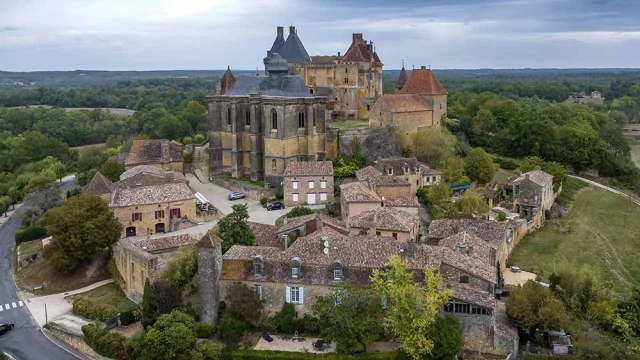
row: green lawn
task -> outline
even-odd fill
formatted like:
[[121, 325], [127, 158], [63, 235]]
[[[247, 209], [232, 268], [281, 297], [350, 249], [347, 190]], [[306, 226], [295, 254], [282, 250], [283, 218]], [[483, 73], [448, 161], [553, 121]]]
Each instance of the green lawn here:
[[337, 127], [344, 130], [361, 128], [365, 128], [369, 126], [369, 124], [368, 120], [361, 120], [357, 119], [359, 120], [332, 120], [328, 121], [328, 126]]
[[91, 300], [96, 303], [111, 305], [115, 307], [119, 311], [127, 311], [138, 306], [137, 305], [124, 296], [124, 295], [118, 286], [114, 283], [110, 283], [81, 294], [75, 295], [70, 297], [71, 302], [72, 301], [79, 298], [85, 298]]
[[24, 242], [19, 245], [20, 251], [20, 255], [21, 259], [25, 259], [30, 257], [40, 252], [43, 248], [42, 244], [42, 240], [36, 240], [32, 241]]
[[492, 181], [496, 181], [498, 185], [507, 183], [516, 179], [517, 175], [511, 172], [501, 169], [499, 169], [494, 175]]
[[577, 268], [587, 266], [597, 273], [604, 281], [612, 281], [617, 290], [624, 292], [631, 286], [638, 283], [640, 276], [640, 216], [640, 206], [618, 195], [602, 190], [589, 187], [578, 193], [574, 199], [570, 213], [557, 225], [548, 224], [540, 230], [526, 237], [521, 242], [511, 255], [510, 264], [520, 266], [523, 270], [532, 271], [538, 274], [543, 281], [547, 281], [555, 266], [559, 268], [565, 266]]

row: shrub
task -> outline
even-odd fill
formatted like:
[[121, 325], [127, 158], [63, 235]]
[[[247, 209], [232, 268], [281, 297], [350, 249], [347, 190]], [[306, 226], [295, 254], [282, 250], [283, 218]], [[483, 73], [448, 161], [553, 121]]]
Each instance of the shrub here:
[[518, 167], [518, 163], [511, 159], [506, 158], [498, 156], [492, 156], [493, 162], [499, 165], [501, 169], [514, 170]]
[[226, 360], [303, 360], [312, 359], [335, 360], [406, 360], [410, 358], [403, 353], [397, 352], [392, 352], [369, 354], [353, 355], [332, 353], [328, 354], [315, 354], [288, 352], [274, 351], [239, 350], [224, 352], [219, 359]]
[[285, 333], [292, 333], [294, 330], [295, 309], [292, 303], [284, 303], [281, 311], [274, 316], [273, 321], [275, 325], [278, 332]]
[[222, 340], [229, 344], [235, 344], [239, 342], [244, 332], [249, 330], [249, 325], [244, 319], [241, 315], [236, 314], [230, 311], [225, 311], [222, 316], [218, 325], [218, 332]]
[[16, 245], [21, 244], [19, 243], [40, 239], [47, 237], [47, 232], [46, 228], [38, 226], [34, 226], [32, 227], [21, 227], [16, 231], [15, 236]]
[[205, 140], [205, 136], [202, 134], [199, 133], [194, 135], [193, 140], [195, 144], [200, 144], [204, 142]]
[[121, 290], [125, 289], [126, 285], [126, 284], [119, 271], [115, 262], [115, 258], [110, 258], [109, 262], [108, 260], [107, 268], [115, 283]]
[[547, 211], [546, 209], [544, 213], [545, 215], [545, 219], [551, 219], [552, 217], [551, 211], [547, 209]]
[[88, 324], [81, 327], [83, 333], [85, 342], [97, 353], [103, 356], [121, 360], [129, 358], [130, 349], [128, 347], [126, 338], [122, 335], [114, 332], [110, 332], [103, 326], [96, 324]]
[[135, 313], [139, 310], [135, 309], [137, 310], [133, 310], [125, 311], [120, 313], [120, 322], [122, 326], [126, 326], [134, 323], [140, 319], [137, 319]]
[[296, 206], [286, 214], [287, 218], [292, 218], [307, 215], [312, 214], [315, 212], [313, 210], [307, 207], [301, 206]]
[[198, 323], [196, 326], [196, 336], [199, 338], [211, 338], [213, 335], [213, 328], [210, 324], [206, 323]]
[[220, 359], [220, 355], [222, 350], [224, 349], [223, 345], [217, 344], [202, 343], [198, 345], [198, 352], [202, 354], [204, 358], [204, 360], [216, 360]]
[[506, 220], [506, 214], [501, 212], [497, 215], [496, 220], [501, 222]]
[[183, 162], [186, 163], [192, 163], [193, 161], [193, 153], [184, 153], [183, 156]]
[[87, 299], [81, 299], [74, 300], [73, 307], [73, 314], [81, 316], [92, 320], [105, 321], [116, 316], [116, 309], [112, 306], [104, 304], [99, 304]]
[[261, 203], [262, 207], [265, 207], [266, 208], [268, 201], [268, 199], [264, 197], [260, 199], [260, 205]]

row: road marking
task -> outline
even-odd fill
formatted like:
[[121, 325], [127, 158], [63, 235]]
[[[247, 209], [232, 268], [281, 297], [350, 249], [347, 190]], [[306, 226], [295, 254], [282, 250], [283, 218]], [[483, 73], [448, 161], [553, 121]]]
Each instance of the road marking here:
[[21, 307], [25, 304], [21, 301], [18, 301], [18, 305]]
[[10, 309], [10, 305], [8, 303], [6, 304], [5, 305], [6, 310], [9, 310]]
[[13, 308], [16, 308], [17, 306], [18, 305], [14, 302], [11, 303]]

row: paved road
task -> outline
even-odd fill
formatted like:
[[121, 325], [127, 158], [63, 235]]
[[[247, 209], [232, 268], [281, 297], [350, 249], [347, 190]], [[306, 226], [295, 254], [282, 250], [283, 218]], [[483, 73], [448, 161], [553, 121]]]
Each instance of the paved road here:
[[[40, 328], [33, 319], [28, 309], [18, 297], [17, 292], [11, 273], [12, 254], [14, 245], [14, 233], [20, 224], [21, 216], [27, 208], [20, 208], [0, 230], [0, 303], [2, 307], [0, 314], [0, 323], [10, 322], [15, 323], [15, 329], [0, 337], [0, 348], [13, 356], [18, 360], [77, 360], [78, 358], [52, 342], [41, 332]], [[65, 190], [73, 185], [75, 179], [62, 183], [61, 189]]]

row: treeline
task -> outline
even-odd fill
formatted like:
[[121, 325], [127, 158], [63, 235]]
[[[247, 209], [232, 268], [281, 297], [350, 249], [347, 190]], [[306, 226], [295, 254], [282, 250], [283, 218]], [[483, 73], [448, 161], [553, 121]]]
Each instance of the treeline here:
[[570, 104], [554, 104], [542, 99], [505, 100], [494, 94], [489, 93], [477, 94], [452, 92], [449, 97], [448, 116], [460, 120], [450, 126], [452, 131], [467, 139], [472, 147], [480, 146], [493, 153], [510, 157], [540, 156], [546, 160], [557, 162], [570, 167], [577, 172], [589, 169], [597, 169], [601, 175], [612, 177], [640, 191], [640, 176], [637, 169], [631, 160], [629, 146], [623, 134], [620, 126], [608, 113], [597, 111], [586, 105]]

